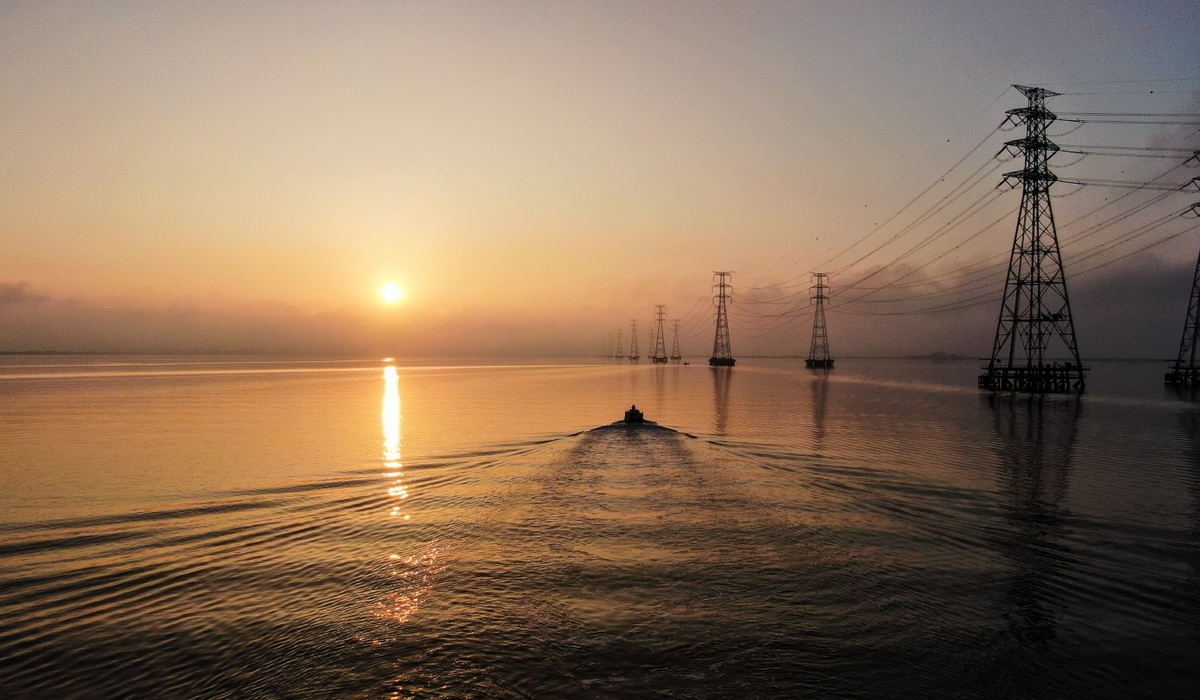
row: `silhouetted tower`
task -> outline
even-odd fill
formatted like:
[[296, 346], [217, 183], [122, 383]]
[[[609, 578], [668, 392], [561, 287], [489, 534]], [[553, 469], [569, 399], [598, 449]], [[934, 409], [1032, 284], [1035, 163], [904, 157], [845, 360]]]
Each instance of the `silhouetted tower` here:
[[623, 352], [623, 346], [622, 331], [619, 327], [616, 332], [616, 347], [614, 355], [613, 354], [614, 359], [620, 359], [624, 357]]
[[804, 366], [811, 369], [822, 368], [828, 369], [833, 367], [834, 361], [830, 358], [826, 322], [824, 308], [824, 302], [828, 298], [826, 294], [828, 288], [825, 284], [825, 279], [829, 273], [811, 273], [817, 283], [812, 287], [815, 303], [814, 322], [809, 354]]
[[682, 360], [679, 342], [679, 329], [680, 321], [676, 318], [673, 322], [673, 338], [671, 355], [669, 359], [673, 362], [677, 362]]
[[716, 326], [712, 356], [709, 361], [710, 366], [734, 366], [735, 362], [731, 352], [727, 312], [727, 306], [730, 285], [728, 279], [731, 273], [726, 271], [713, 272], [720, 279], [714, 286], [717, 290], [714, 300], [716, 308]]
[[665, 333], [664, 323], [666, 306], [661, 304], [656, 306], [655, 317], [654, 348], [652, 358], [652, 362], [657, 363], [667, 363], [669, 359], [666, 352]]
[[1200, 369], [1196, 364], [1198, 324], [1200, 326], [1200, 257], [1198, 257], [1182, 338], [1177, 357], [1171, 369], [1165, 376], [1165, 383], [1169, 385], [1186, 386], [1195, 386], [1200, 378]]
[[[1075, 392], [1083, 390], [1086, 371], [1080, 361], [1051, 204], [1049, 188], [1057, 179], [1048, 166], [1048, 161], [1060, 148], [1046, 137], [1046, 129], [1057, 117], [1045, 107], [1045, 100], [1058, 94], [1041, 88], [1015, 85], [1028, 99], [1029, 106], [1008, 111], [1007, 122], [1026, 125], [1026, 137], [1006, 143], [1004, 150], [1014, 155], [1024, 155], [1024, 169], [1004, 174], [1004, 182], [1021, 182], [1022, 197], [992, 354], [978, 381], [979, 387], [993, 391], [1046, 392]], [[1060, 340], [1063, 361], [1046, 361], [1047, 347], [1056, 339]]]
[[638, 348], [637, 329], [637, 323], [636, 319], [631, 319], [631, 340], [630, 351], [628, 356], [628, 360], [635, 361], [639, 360], [640, 356]]

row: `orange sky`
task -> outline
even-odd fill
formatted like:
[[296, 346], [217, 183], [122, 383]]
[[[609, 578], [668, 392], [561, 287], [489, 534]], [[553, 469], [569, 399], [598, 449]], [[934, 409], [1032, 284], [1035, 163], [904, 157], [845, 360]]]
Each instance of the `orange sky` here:
[[[1080, 13], [1042, 3], [8, 3], [0, 6], [0, 349], [352, 352], [395, 345], [434, 354], [599, 351], [608, 336], [632, 317], [648, 323], [656, 303], [668, 303], [673, 316], [707, 294], [712, 270], [735, 270], [735, 281], [750, 287], [804, 275], [894, 213], [1024, 102], [1009, 83], [1098, 84], [1103, 98], [1071, 97], [1070, 108], [1141, 112], [1197, 112], [1200, 9], [1193, 3], [1101, 3], [1102, 10]], [[734, 348], [795, 353], [808, 344], [803, 321], [780, 333], [745, 330]], [[946, 262], [966, 263], [1011, 245], [1011, 222], [961, 247]], [[1171, 270], [1192, 265], [1196, 241], [1186, 237], [1148, 254]], [[869, 323], [847, 318], [842, 327], [859, 329], [845, 338], [864, 352], [874, 352]], [[990, 346], [990, 330], [935, 347], [974, 353]], [[888, 335], [946, 327], [942, 321], [881, 321]], [[885, 250], [842, 274], [844, 281], [887, 263], [904, 249]], [[406, 289], [405, 302], [391, 308], [380, 302], [379, 286], [393, 280]], [[688, 320], [694, 353], [704, 353], [708, 321]], [[970, 313], [970, 322], [987, 326], [992, 307]], [[1176, 133], [1133, 134], [1143, 144]], [[1017, 193], [985, 214], [1015, 206]]]

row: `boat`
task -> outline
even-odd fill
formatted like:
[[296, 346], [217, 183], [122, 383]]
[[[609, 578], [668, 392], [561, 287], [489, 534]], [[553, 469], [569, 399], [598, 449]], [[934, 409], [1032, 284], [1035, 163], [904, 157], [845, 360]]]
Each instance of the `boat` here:
[[643, 412], [634, 405], [625, 411], [624, 418], [609, 424], [590, 429], [591, 432], [602, 431], [620, 430], [625, 431], [633, 429], [640, 430], [650, 430], [665, 431], [673, 433], [679, 433], [675, 429], [660, 425], [655, 421], [646, 419]]

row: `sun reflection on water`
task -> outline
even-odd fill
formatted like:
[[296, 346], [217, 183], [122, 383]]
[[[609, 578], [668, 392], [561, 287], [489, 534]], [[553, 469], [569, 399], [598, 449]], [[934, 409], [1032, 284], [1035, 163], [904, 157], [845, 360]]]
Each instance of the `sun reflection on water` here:
[[[396, 586], [375, 613], [377, 617], [385, 618], [401, 623], [408, 621], [418, 610], [423, 597], [430, 590], [432, 577], [438, 572], [438, 549], [431, 547], [425, 551], [411, 556], [393, 553], [388, 556], [388, 568]], [[410, 521], [410, 515], [402, 510], [401, 505], [410, 495], [404, 480], [402, 455], [401, 404], [398, 372], [394, 365], [386, 365], [383, 372], [384, 390], [381, 415], [383, 438], [383, 476], [391, 480], [386, 493], [393, 501], [388, 513], [390, 517], [403, 521]]]
[[[394, 480], [386, 493], [391, 497], [402, 500], [407, 499], [409, 494], [406, 486], [403, 481], [403, 467], [401, 455], [401, 406], [398, 373], [395, 366], [389, 365], [384, 368], [384, 393], [382, 410], [384, 477]], [[391, 516], [407, 520], [411, 517], [403, 512], [397, 503], [390, 511]]]

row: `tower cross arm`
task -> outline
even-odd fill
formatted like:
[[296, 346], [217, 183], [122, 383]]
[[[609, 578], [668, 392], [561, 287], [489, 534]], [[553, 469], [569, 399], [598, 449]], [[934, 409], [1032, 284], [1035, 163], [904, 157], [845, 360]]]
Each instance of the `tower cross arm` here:
[[1043, 151], [1047, 152], [1046, 157], [1051, 157], [1060, 150], [1059, 146], [1043, 135], [1036, 135], [1032, 136], [1006, 142], [999, 153], [1007, 153], [1013, 156], [1018, 156], [1023, 155], [1028, 152]]
[[1048, 123], [1057, 120], [1057, 115], [1043, 106], [1033, 106], [1013, 109], [1006, 111], [1007, 116], [1004, 123], [1017, 125], [1026, 124], [1032, 122], [1044, 122]]
[[1014, 84], [1013, 87], [1019, 91], [1030, 100], [1036, 100], [1047, 99], [1061, 94], [1041, 87], [1027, 86]]
[[1007, 182], [1011, 179], [1026, 182], [1036, 182], [1043, 181], [1052, 183], [1058, 180], [1057, 176], [1048, 169], [1026, 168], [1022, 170], [1009, 172], [1003, 175], [1003, 182]]

